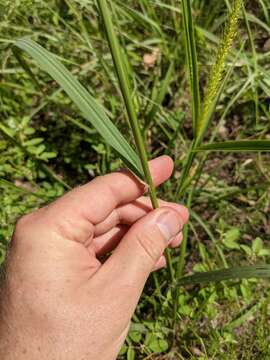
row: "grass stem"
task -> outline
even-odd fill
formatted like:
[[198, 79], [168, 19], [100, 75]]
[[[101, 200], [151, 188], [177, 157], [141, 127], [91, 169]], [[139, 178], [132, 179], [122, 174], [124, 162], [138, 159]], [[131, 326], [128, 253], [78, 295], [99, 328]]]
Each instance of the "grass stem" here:
[[[128, 121], [132, 131], [143, 169], [145, 180], [149, 188], [149, 193], [154, 210], [159, 207], [155, 188], [148, 164], [148, 158], [147, 153], [139, 123], [135, 109], [134, 103], [132, 97], [132, 93], [129, 84], [129, 80], [124, 61], [121, 52], [121, 48], [113, 26], [111, 14], [108, 7], [107, 0], [97, 0], [104, 26], [115, 69], [118, 78], [119, 84], [126, 109], [128, 117]], [[165, 253], [171, 280], [175, 279], [174, 278], [173, 268], [171, 259], [168, 249]]]

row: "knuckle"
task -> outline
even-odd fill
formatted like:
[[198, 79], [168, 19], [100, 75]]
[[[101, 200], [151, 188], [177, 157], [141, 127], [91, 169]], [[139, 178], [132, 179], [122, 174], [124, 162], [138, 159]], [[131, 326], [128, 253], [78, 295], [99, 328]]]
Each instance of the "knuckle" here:
[[92, 183], [95, 182], [93, 183], [103, 184], [106, 180], [108, 175], [99, 175], [95, 177], [92, 181]]
[[25, 215], [24, 215], [18, 219], [15, 225], [15, 232], [19, 232], [26, 228], [28, 224], [31, 220], [30, 221], [31, 214], [27, 214]]
[[39, 211], [43, 210], [41, 209], [29, 213], [22, 216], [17, 220], [14, 228], [13, 237], [19, 235], [24, 234], [28, 229], [32, 229], [39, 217]]
[[24, 235], [29, 227], [29, 225], [27, 225], [31, 223], [31, 215], [29, 214], [25, 215], [24, 215], [18, 219], [15, 225], [13, 233], [10, 244], [10, 247], [14, 248], [13, 247], [18, 245], [25, 237]]

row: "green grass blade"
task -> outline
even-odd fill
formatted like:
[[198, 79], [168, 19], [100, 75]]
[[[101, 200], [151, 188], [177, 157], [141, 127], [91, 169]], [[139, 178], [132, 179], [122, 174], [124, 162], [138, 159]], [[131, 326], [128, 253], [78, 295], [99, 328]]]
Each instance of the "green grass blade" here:
[[194, 150], [195, 151], [216, 151], [237, 152], [269, 152], [270, 150], [270, 140], [242, 140], [240, 141], [232, 141], [213, 143], [204, 145]]
[[163, 101], [168, 91], [169, 86], [172, 79], [173, 74], [174, 70], [174, 63], [172, 60], [168, 68], [165, 76], [160, 85], [160, 89], [157, 91], [156, 96], [152, 99], [152, 103], [153, 103], [148, 113], [147, 113], [145, 122], [144, 131], [148, 129], [155, 117], [162, 104]]
[[117, 128], [107, 116], [102, 106], [95, 101], [95, 100], [80, 83], [66, 68], [62, 63], [58, 61], [55, 55], [51, 53], [35, 42], [28, 38], [24, 38], [17, 41], [15, 45], [22, 50], [26, 51], [38, 64], [46, 72], [59, 84], [81, 111], [86, 120], [88, 120], [96, 129], [101, 135], [107, 143], [119, 153], [128, 167], [135, 172], [138, 176], [143, 177], [143, 174], [139, 158], [127, 141]]
[[266, 22], [267, 23], [269, 24], [270, 22], [270, 16], [269, 11], [266, 4], [265, 5], [264, 0], [259, 0], [260, 6], [261, 4], [262, 11], [263, 11]]
[[188, 67], [189, 73], [189, 77], [190, 89], [192, 100], [192, 113], [194, 134], [195, 136], [198, 128], [198, 123], [200, 112], [200, 99], [199, 80], [197, 59], [197, 55], [195, 35], [194, 25], [192, 15], [192, 6], [190, 0], [182, 0], [182, 7], [184, 27], [184, 31], [186, 54], [186, 59]]
[[[122, 50], [113, 26], [111, 13], [108, 6], [107, 0], [97, 0], [98, 5], [105, 29], [107, 38], [119, 83], [122, 95], [125, 105], [128, 117], [128, 121], [132, 131], [143, 169], [145, 180], [149, 187], [149, 192], [153, 208], [158, 208], [159, 204], [158, 203], [156, 192], [153, 181], [148, 164], [148, 158], [146, 148], [144, 143], [142, 131], [140, 127], [135, 108], [131, 90], [129, 85], [128, 76], [125, 65], [122, 59]], [[174, 273], [170, 254], [167, 248], [165, 252], [167, 262], [170, 276], [173, 281], [174, 278]], [[157, 277], [156, 282], [157, 284]]]
[[150, 18], [148, 15], [144, 14], [129, 6], [125, 3], [122, 1], [117, 1], [118, 5], [120, 11], [126, 13], [135, 21], [141, 26], [145, 27], [151, 30], [155, 29], [154, 30], [158, 35], [162, 37], [162, 31], [158, 23]]
[[32, 192], [24, 188], [18, 186], [7, 180], [3, 178], [0, 178], [0, 188], [5, 189], [7, 188], [19, 193], [24, 194], [32, 194]]
[[207, 223], [195, 212], [190, 209], [190, 214], [192, 218], [193, 219], [199, 224], [208, 236], [216, 248], [218, 254], [222, 263], [222, 267], [223, 266], [226, 268], [228, 268], [228, 264], [227, 263], [226, 258], [222, 249], [209, 227]]
[[38, 81], [36, 77], [27, 63], [24, 59], [19, 49], [12, 47], [12, 51], [18, 62], [21, 66], [28, 74], [32, 80], [35, 84], [38, 90], [39, 88], [40, 90], [40, 86]]
[[106, 0], [97, 0], [98, 5], [105, 29], [108, 42], [113, 60], [121, 91], [124, 100], [129, 122], [140, 158], [146, 181], [149, 186], [152, 203], [154, 208], [158, 208], [158, 204], [153, 182], [148, 165], [147, 153], [145, 147], [141, 130], [139, 124], [133, 100], [125, 65], [122, 58], [122, 50], [113, 26], [111, 13]]
[[42, 200], [45, 200], [45, 198], [39, 195], [35, 192], [28, 190], [27, 189], [20, 186], [18, 186], [7, 180], [2, 178], [0, 178], [0, 188], [5, 189], [9, 189], [13, 191], [21, 194], [22, 195], [31, 195], [38, 198]]
[[270, 278], [270, 267], [269, 263], [264, 265], [259, 265], [238, 267], [234, 267], [226, 269], [217, 270], [213, 271], [197, 273], [193, 275], [183, 277], [178, 280], [176, 284], [178, 286], [182, 286], [199, 284], [203, 284], [213, 282], [218, 282], [226, 280], [240, 279], [259, 278]]
[[246, 26], [249, 40], [252, 52], [252, 58], [254, 69], [254, 75], [252, 78], [252, 88], [254, 105], [256, 117], [256, 126], [258, 126], [259, 122], [259, 104], [258, 83], [258, 58], [256, 48], [254, 41], [250, 24], [248, 19], [247, 16], [246, 10], [244, 4], [243, 7], [243, 16]]

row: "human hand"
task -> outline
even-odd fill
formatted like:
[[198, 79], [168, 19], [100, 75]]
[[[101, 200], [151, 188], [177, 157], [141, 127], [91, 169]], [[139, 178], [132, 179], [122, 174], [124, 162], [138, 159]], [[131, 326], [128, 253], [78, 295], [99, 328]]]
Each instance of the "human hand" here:
[[[152, 211], [150, 199], [143, 197], [144, 187], [133, 175], [127, 172], [119, 172], [97, 178], [89, 183], [75, 189], [49, 205], [23, 217], [17, 222], [6, 264], [6, 277], [1, 295], [0, 318], [0, 358], [8, 360], [35, 359], [76, 360], [108, 360], [115, 359], [126, 337], [130, 321], [148, 276], [152, 270], [165, 266], [164, 250], [169, 244], [173, 247], [180, 245], [182, 225], [188, 221], [188, 210], [180, 205], [159, 201], [161, 208]], [[170, 177], [173, 167], [172, 160], [165, 155], [150, 162], [150, 168], [155, 185], [159, 185]], [[99, 259], [112, 251], [112, 255], [102, 264]]]

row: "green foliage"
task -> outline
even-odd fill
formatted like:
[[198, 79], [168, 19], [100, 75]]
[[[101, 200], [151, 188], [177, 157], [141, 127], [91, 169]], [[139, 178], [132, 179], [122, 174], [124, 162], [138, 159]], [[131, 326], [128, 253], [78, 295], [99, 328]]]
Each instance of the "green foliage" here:
[[[189, 202], [192, 209], [189, 227], [185, 228], [183, 247], [172, 254], [172, 263], [177, 275], [187, 283], [175, 292], [164, 269], [148, 281], [132, 322], [130, 333], [119, 359], [161, 358], [206, 359], [269, 358], [269, 280], [260, 280], [252, 276], [268, 276], [269, 267], [258, 268], [257, 264], [269, 263], [269, 156], [263, 152], [269, 151], [270, 115], [269, 100], [270, 88], [268, 39], [270, 35], [268, 9], [265, 1], [259, 1], [256, 7], [247, 2], [243, 20], [239, 22], [235, 17], [240, 17], [240, 1], [212, 2], [203, 1], [181, 2], [172, 0], [151, 2], [142, 0], [122, 2], [117, 0], [110, 3], [114, 28], [121, 48], [121, 58], [127, 69], [133, 108], [142, 129], [147, 150], [152, 157], [165, 153], [173, 157], [176, 166], [174, 176], [159, 192], [159, 196], [171, 201]], [[21, 0], [13, 2], [7, 1], [0, 25], [0, 77], [0, 194], [1, 198], [0, 219], [0, 260], [11, 237], [13, 225], [19, 216], [41, 206], [63, 194], [68, 188], [81, 184], [98, 175], [118, 169], [122, 164], [117, 153], [112, 150], [106, 139], [92, 124], [88, 110], [85, 117], [45, 71], [40, 72], [30, 57], [23, 56], [25, 72], [12, 53], [10, 47], [16, 39], [31, 35], [50, 53], [54, 61], [61, 62], [89, 93], [95, 104], [103, 104], [106, 115], [123, 135], [127, 143], [132, 145], [133, 141], [127, 128], [126, 117], [114, 64], [102, 31], [103, 27], [96, 2], [92, 0], [82, 2], [65, 0], [33, 3]], [[194, 125], [195, 111], [208, 120], [203, 142], [194, 144]], [[195, 108], [199, 92], [199, 83], [208, 100]], [[189, 70], [187, 82], [184, 78], [185, 58]], [[146, 66], [145, 55], [152, 57], [152, 65]], [[160, 293], [156, 289], [156, 280], [160, 286]], [[232, 46], [234, 36], [236, 52]], [[239, 29], [235, 37], [236, 23]], [[212, 54], [218, 54], [217, 62]], [[171, 348], [172, 337], [175, 346]], [[193, 109], [191, 119], [189, 109]]]
[[249, 152], [261, 152], [259, 151], [268, 152], [270, 151], [270, 141], [268, 140], [255, 140], [251, 141], [245, 140], [241, 140], [243, 141], [232, 141], [216, 143], [207, 144], [202, 146], [197, 149], [194, 150], [197, 151], [217, 151], [238, 152], [244, 151]]
[[62, 87], [78, 107], [84, 116], [101, 134], [107, 142], [110, 145], [117, 151], [120, 156], [135, 173], [139, 176], [141, 176], [142, 172], [139, 161], [134, 151], [112, 122], [110, 121], [101, 105], [96, 102], [85, 89], [59, 61], [54, 56], [30, 39], [21, 39], [14, 44], [19, 48], [27, 52], [37, 61], [41, 68], [48, 72]]
[[211, 282], [215, 282], [234, 279], [262, 278], [270, 278], [270, 265], [253, 265], [255, 266], [232, 267], [232, 268], [206, 272], [199, 273], [181, 278], [177, 282], [177, 286], [195, 284], [201, 284]]
[[107, 0], [97, 0], [98, 4], [106, 32], [107, 38], [114, 64], [115, 69], [119, 82], [120, 89], [125, 103], [126, 111], [128, 115], [128, 122], [131, 128], [132, 132], [140, 158], [146, 182], [148, 185], [153, 208], [157, 208], [158, 204], [155, 189], [148, 165], [147, 153], [142, 134], [135, 109], [135, 104], [133, 100], [126, 65], [124, 60], [123, 62], [124, 55], [116, 34], [114, 28], [111, 16], [112, 15], [108, 7]]
[[196, 138], [197, 134], [198, 122], [200, 114], [200, 96], [199, 79], [197, 59], [196, 41], [195, 38], [194, 22], [192, 16], [192, 5], [191, 1], [187, 0], [182, 0], [182, 6], [183, 20], [185, 35], [185, 39], [186, 55], [189, 72], [190, 89], [191, 93], [192, 101], [192, 113], [193, 123], [194, 135]]

